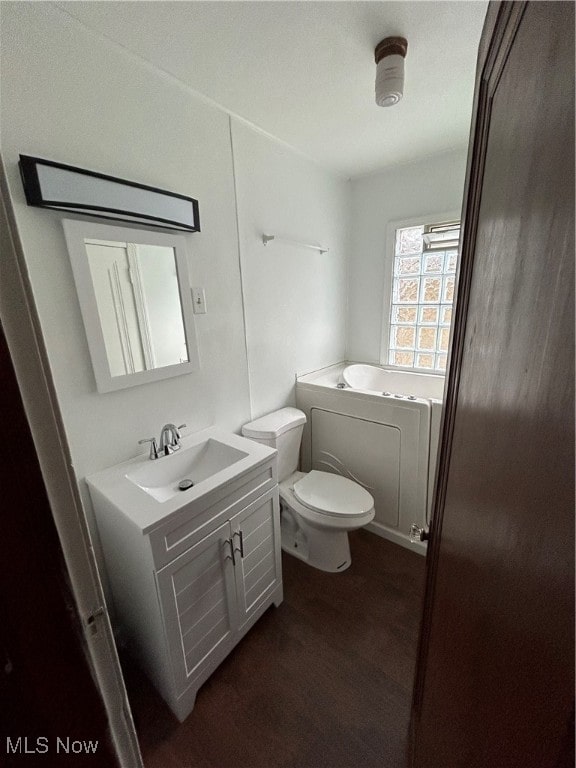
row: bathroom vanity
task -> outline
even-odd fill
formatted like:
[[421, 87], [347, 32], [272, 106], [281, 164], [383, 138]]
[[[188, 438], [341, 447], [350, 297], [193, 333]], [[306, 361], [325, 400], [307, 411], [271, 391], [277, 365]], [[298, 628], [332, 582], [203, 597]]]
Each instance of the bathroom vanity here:
[[[199, 688], [271, 603], [278, 606], [282, 600], [279, 512], [276, 450], [212, 428], [183, 439], [180, 451], [153, 461], [140, 457], [86, 478], [92, 499], [119, 623], [146, 672], [179, 720], [183, 721], [192, 709]], [[189, 478], [193, 484], [186, 491], [179, 491], [179, 482]]]

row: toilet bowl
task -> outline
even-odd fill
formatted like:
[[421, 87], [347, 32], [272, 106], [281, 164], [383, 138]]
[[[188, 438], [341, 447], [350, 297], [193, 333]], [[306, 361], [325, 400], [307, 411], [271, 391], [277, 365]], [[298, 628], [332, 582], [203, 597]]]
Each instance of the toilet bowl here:
[[345, 570], [351, 563], [348, 532], [361, 527], [372, 521], [374, 514], [374, 501], [371, 495], [358, 483], [339, 475], [313, 470], [307, 473], [297, 471], [299, 452], [303, 428], [306, 418], [303, 412], [295, 408], [284, 408], [245, 425], [242, 430], [244, 436], [278, 449], [278, 464], [281, 511], [281, 541], [283, 550], [323, 571], [334, 572]]
[[[296, 472], [279, 484], [281, 504], [281, 532], [283, 549], [319, 569], [331, 572], [345, 570], [351, 563], [348, 532], [368, 524], [374, 517], [374, 504], [372, 496], [357, 483], [341, 476], [313, 470], [309, 473]], [[290, 514], [295, 520], [296, 530], [289, 524]]]

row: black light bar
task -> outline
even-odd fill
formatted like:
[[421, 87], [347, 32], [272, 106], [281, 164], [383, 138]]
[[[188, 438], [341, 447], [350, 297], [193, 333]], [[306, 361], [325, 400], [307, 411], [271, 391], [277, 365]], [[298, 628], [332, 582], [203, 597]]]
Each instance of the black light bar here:
[[190, 197], [72, 166], [20, 154], [19, 165], [27, 203], [32, 206], [60, 210], [102, 218], [145, 224], [151, 226], [193, 232], [200, 231], [198, 201]]

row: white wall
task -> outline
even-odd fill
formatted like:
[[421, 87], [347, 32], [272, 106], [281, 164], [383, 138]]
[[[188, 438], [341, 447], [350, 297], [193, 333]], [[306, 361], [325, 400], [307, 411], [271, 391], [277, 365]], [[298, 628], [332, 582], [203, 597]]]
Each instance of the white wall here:
[[[190, 432], [215, 424], [236, 432], [246, 420], [294, 401], [294, 375], [337, 363], [346, 356], [346, 305], [348, 301], [348, 359], [378, 361], [382, 307], [383, 252], [387, 221], [460, 208], [466, 154], [463, 150], [348, 182], [325, 171], [276, 142], [238, 122], [170, 78], [93, 33], [48, 3], [2, 3], [2, 81], [1, 138], [11, 195], [75, 469], [78, 478], [138, 454], [137, 439], [157, 434], [163, 422], [187, 422]], [[101, 395], [97, 393], [59, 213], [27, 207], [17, 166], [19, 153], [54, 159], [199, 198], [202, 232], [188, 235], [192, 285], [205, 286], [209, 314], [196, 316], [201, 368], [197, 373]], [[329, 246], [326, 254], [278, 242], [261, 245], [262, 232]]]
[[[217, 423], [236, 430], [249, 415], [248, 375], [244, 344], [235, 203], [228, 116], [193, 99], [171, 81], [153, 74], [110, 44], [105, 43], [45, 3], [14, 3], [2, 9], [2, 150], [7, 167], [11, 194], [76, 472], [79, 477], [139, 453], [137, 440], [157, 433], [164, 422], [186, 422], [192, 431]], [[196, 317], [202, 368], [199, 372], [104, 395], [97, 394], [59, 214], [26, 206], [17, 166], [19, 153], [30, 154], [96, 170], [196, 197], [200, 202], [202, 233], [187, 235], [192, 284], [205, 286], [211, 313]]]
[[[343, 357], [345, 344], [345, 240], [349, 185], [243, 125], [234, 125], [239, 204], [237, 210], [229, 116], [173, 80], [92, 32], [47, 3], [2, 3], [2, 83], [1, 138], [11, 195], [75, 469], [79, 478], [140, 453], [137, 439], [158, 434], [162, 424], [187, 422], [189, 432], [214, 424], [236, 431], [251, 417], [248, 365], [251, 369], [257, 412], [291, 403], [295, 371], [325, 366]], [[195, 316], [202, 368], [196, 373], [102, 395], [97, 393], [59, 213], [27, 207], [17, 166], [19, 153], [54, 159], [198, 198], [202, 232], [187, 235], [192, 285], [205, 286], [208, 314]], [[254, 232], [264, 227], [292, 236], [323, 240], [333, 249], [321, 259], [312, 252], [259, 246]], [[244, 328], [238, 225], [241, 229], [249, 355]]]
[[416, 162], [392, 167], [378, 174], [357, 178], [352, 181], [352, 236], [351, 240], [348, 311], [347, 356], [349, 360], [378, 363], [380, 358], [383, 300], [385, 285], [386, 234], [390, 223], [405, 219], [441, 215], [461, 211], [467, 152], [466, 147], [456, 151], [442, 154]]
[[[240, 123], [232, 122], [238, 204], [240, 243], [252, 409], [255, 418], [280, 406], [295, 403], [294, 376], [336, 363], [345, 357], [345, 336], [349, 207], [349, 182], [325, 172], [276, 143], [268, 140]], [[263, 246], [262, 233], [275, 235], [307, 243], [319, 243], [331, 249], [327, 254], [276, 240]]]

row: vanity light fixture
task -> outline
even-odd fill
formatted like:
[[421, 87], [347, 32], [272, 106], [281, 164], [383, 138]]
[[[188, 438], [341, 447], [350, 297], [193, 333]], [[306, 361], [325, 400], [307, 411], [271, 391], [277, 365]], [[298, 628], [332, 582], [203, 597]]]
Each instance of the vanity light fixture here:
[[377, 105], [383, 107], [392, 106], [398, 103], [403, 96], [404, 82], [404, 60], [406, 56], [408, 43], [404, 37], [386, 37], [378, 44], [375, 50], [375, 60], [377, 67], [376, 73], [375, 98]]
[[19, 165], [27, 203], [31, 206], [54, 209], [96, 217], [143, 224], [168, 229], [195, 232], [200, 230], [198, 201], [190, 197], [80, 168], [21, 154]]

